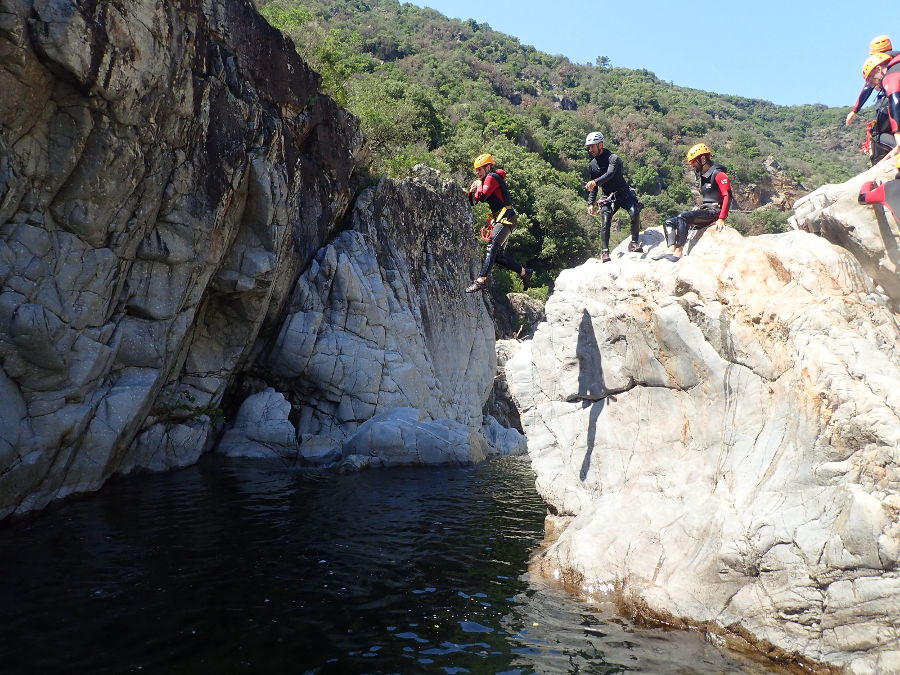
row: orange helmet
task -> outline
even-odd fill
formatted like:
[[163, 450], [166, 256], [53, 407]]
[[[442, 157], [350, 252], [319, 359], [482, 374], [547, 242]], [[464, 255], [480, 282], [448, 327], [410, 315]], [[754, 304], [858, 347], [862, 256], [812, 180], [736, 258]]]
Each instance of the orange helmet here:
[[711, 155], [711, 151], [708, 146], [704, 143], [699, 143], [690, 148], [686, 155], [686, 161], [690, 162], [699, 157], [705, 154]]
[[494, 159], [492, 155], [487, 153], [484, 153], [477, 156], [473, 162], [473, 169], [477, 170], [478, 168], [486, 165], [495, 163]]
[[892, 50], [892, 43], [890, 38], [886, 35], [881, 35], [872, 39], [870, 43], [870, 54], [880, 53], [881, 52], [888, 52]]
[[862, 66], [862, 74], [864, 79], [867, 79], [875, 67], [879, 66], [888, 61], [892, 58], [889, 54], [881, 52], [871, 54]]

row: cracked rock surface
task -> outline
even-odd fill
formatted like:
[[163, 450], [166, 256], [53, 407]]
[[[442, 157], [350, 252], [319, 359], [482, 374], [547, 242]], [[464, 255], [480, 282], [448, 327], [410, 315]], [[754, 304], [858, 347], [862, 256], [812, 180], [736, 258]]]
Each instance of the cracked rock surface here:
[[291, 43], [243, 0], [97, 2], [90, 0], [0, 0], [0, 515], [38, 508], [57, 497], [98, 488], [110, 475], [138, 468], [163, 469], [192, 463], [214, 440], [212, 420], [232, 377], [246, 364], [265, 319], [273, 321], [299, 274], [345, 214], [354, 191], [350, 176], [361, 159], [362, 139], [354, 119], [319, 92], [319, 77], [297, 56]]
[[546, 321], [505, 366], [510, 389], [518, 402], [539, 489], [562, 533], [539, 557], [538, 567], [591, 593], [609, 593], [642, 613], [739, 637], [772, 654], [834, 665], [855, 673], [900, 671], [900, 568], [900, 329], [889, 298], [877, 289], [852, 254], [804, 231], [743, 239], [731, 229], [702, 239], [689, 256], [676, 263], [649, 260], [652, 254], [615, 256], [607, 265], [594, 260], [562, 273], [546, 307]]
[[[355, 204], [351, 226], [321, 250], [297, 282], [276, 338], [263, 349], [254, 374], [275, 384], [296, 409], [297, 444], [294, 455], [313, 464], [341, 459], [345, 468], [405, 464], [459, 463], [482, 460], [489, 453], [524, 452], [524, 440], [517, 431], [503, 428], [481, 412], [492, 386], [496, 369], [493, 324], [483, 295], [463, 292], [475, 272], [479, 252], [470, 232], [471, 212], [461, 189], [432, 170], [420, 165], [412, 178], [399, 182], [385, 180], [363, 192]], [[235, 452], [229, 445], [237, 438], [227, 438], [224, 451]], [[284, 457], [283, 446], [273, 447], [273, 453]]]

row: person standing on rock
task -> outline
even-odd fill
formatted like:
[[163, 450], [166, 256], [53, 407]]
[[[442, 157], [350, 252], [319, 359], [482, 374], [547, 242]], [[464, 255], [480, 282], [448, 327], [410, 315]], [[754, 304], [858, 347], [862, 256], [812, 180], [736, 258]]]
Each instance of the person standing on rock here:
[[873, 181], [867, 181], [861, 188], [858, 198], [859, 203], [878, 204], [886, 206], [892, 214], [896, 222], [900, 225], [900, 153], [894, 157], [897, 170], [895, 178], [878, 185]]
[[863, 64], [862, 73], [867, 85], [879, 90], [885, 98], [885, 103], [890, 133], [894, 140], [894, 146], [882, 159], [896, 156], [900, 150], [900, 55], [894, 56], [884, 52], [871, 55]]
[[686, 160], [694, 170], [699, 179], [702, 202], [700, 206], [664, 221], [664, 228], [669, 249], [667, 253], [655, 257], [656, 260], [666, 258], [676, 261], [683, 256], [689, 230], [702, 230], [713, 224], [717, 233], [724, 228], [730, 205], [733, 199], [730, 181], [725, 168], [711, 161], [711, 151], [707, 145], [701, 142], [693, 146], [686, 154]]
[[[638, 240], [640, 228], [639, 217], [641, 206], [634, 191], [625, 180], [621, 158], [604, 147], [604, 135], [597, 131], [587, 134], [585, 145], [591, 158], [589, 166], [589, 179], [584, 186], [587, 191], [588, 214], [594, 216], [596, 205], [600, 206], [601, 222], [601, 262], [610, 262], [609, 248], [611, 221], [614, 214], [619, 208], [626, 209], [631, 219], [631, 241], [628, 248], [629, 252], [644, 252]], [[605, 196], [597, 202], [598, 189]]]
[[[873, 91], [873, 87], [865, 84], [860, 92], [858, 97], [851, 110], [848, 114], [845, 120], [845, 125], [850, 125], [857, 116], [859, 112], [866, 103]], [[893, 51], [892, 40], [886, 35], [881, 35], [872, 39], [870, 43], [870, 55], [881, 53], [887, 53], [893, 56], [900, 54], [900, 52]]]
[[466, 294], [486, 290], [489, 271], [495, 263], [518, 274], [526, 291], [533, 275], [533, 269], [522, 266], [514, 259], [505, 254], [505, 247], [510, 236], [516, 225], [516, 216], [505, 180], [506, 172], [502, 169], [495, 168], [494, 158], [490, 154], [484, 153], [475, 158], [472, 166], [478, 178], [471, 184], [468, 195], [471, 204], [484, 201], [489, 205], [492, 216], [492, 228], [486, 251], [485, 259], [479, 275], [465, 290]]

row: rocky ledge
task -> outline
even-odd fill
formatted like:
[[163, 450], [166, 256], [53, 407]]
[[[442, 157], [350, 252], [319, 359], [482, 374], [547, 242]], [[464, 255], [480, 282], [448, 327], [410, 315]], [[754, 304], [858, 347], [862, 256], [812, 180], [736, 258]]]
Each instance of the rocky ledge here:
[[[632, 611], [679, 625], [700, 627], [775, 657], [862, 672], [900, 672], [900, 523], [900, 328], [889, 297], [876, 286], [852, 254], [816, 235], [801, 232], [746, 238], [729, 229], [702, 238], [689, 256], [676, 263], [618, 250], [609, 265], [593, 260], [562, 274], [546, 307], [546, 321], [505, 367], [509, 385], [518, 402], [540, 493], [550, 506], [549, 528], [560, 534], [536, 560], [539, 569], [590, 594], [612, 598]], [[651, 245], [662, 238], [652, 230], [641, 236]]]

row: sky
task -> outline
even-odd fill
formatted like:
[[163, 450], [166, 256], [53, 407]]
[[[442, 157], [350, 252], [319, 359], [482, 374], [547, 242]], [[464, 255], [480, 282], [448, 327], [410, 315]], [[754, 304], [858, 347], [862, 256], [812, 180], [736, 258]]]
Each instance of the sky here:
[[432, 8], [453, 19], [474, 19], [549, 54], [562, 54], [578, 64], [594, 64], [597, 56], [607, 56], [613, 66], [650, 70], [661, 79], [677, 85], [719, 93], [767, 100], [780, 105], [822, 104], [836, 108], [853, 105], [863, 84], [861, 66], [868, 56], [869, 41], [878, 34], [886, 34], [900, 44], [900, 28], [896, 0], [883, 2], [885, 20], [880, 24], [869, 17], [874, 12], [851, 8], [853, 4], [834, 0], [746, 0], [699, 3], [687, 3], [674, 0], [608, 1], [524, 0], [414, 0], [413, 5]]

